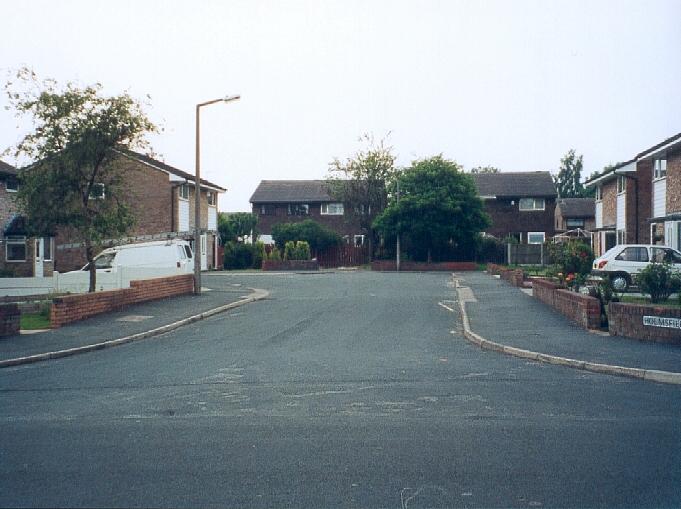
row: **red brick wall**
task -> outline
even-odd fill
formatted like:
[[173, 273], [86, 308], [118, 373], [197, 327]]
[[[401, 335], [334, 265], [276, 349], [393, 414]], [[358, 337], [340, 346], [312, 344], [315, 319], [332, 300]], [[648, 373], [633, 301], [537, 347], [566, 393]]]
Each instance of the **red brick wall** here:
[[527, 242], [527, 232], [545, 232], [547, 239], [555, 234], [555, 216], [556, 200], [552, 198], [545, 198], [545, 211], [519, 211], [519, 198], [502, 198], [483, 200], [485, 210], [490, 217], [492, 224], [485, 232], [501, 239], [512, 233], [522, 232], [522, 243]]
[[6, 304], [0, 305], [0, 337], [14, 335], [19, 333], [20, 325], [20, 312], [17, 304]]
[[136, 281], [131, 281], [130, 288], [60, 297], [53, 299], [51, 311], [51, 321], [52, 327], [59, 327], [65, 324], [84, 319], [99, 314], [121, 309], [128, 305], [180, 295], [193, 293], [193, 274], [183, 275]]
[[349, 235], [351, 236], [363, 234], [357, 221], [348, 215], [321, 215], [321, 203], [309, 203], [309, 215], [305, 216], [298, 216], [288, 215], [288, 204], [284, 203], [279, 203], [275, 204], [267, 204], [268, 210], [271, 209], [273, 213], [265, 215], [260, 214], [260, 204], [254, 204], [252, 209], [254, 214], [258, 215], [258, 229], [261, 234], [271, 235], [272, 228], [275, 224], [300, 222], [305, 220], [310, 219], [331, 229], [342, 236]]
[[681, 344], [681, 328], [668, 328], [648, 326], [643, 326], [643, 316], [653, 316], [657, 317], [681, 319], [681, 309], [675, 308], [669, 308], [651, 305], [644, 305], [624, 303], [610, 303], [608, 309], [609, 330], [611, 335], [615, 335], [656, 342]]
[[[627, 189], [628, 194], [630, 186], [632, 189], [632, 198], [627, 198], [627, 208], [631, 203], [631, 208], [637, 207], [638, 221], [634, 218], [629, 222], [630, 218], [628, 216], [627, 230], [630, 224], [637, 229], [632, 242], [643, 244], [650, 244], [650, 224], [647, 220], [652, 217], [652, 160], [637, 162], [637, 171], [636, 176], [637, 180], [629, 179], [631, 182]], [[635, 199], [635, 203], [631, 201]]]
[[533, 282], [533, 296], [539, 300], [552, 307], [572, 321], [587, 329], [596, 329], [600, 327], [600, 303], [598, 299], [560, 288], [554, 283], [546, 280], [536, 279]]
[[[448, 272], [477, 270], [477, 264], [472, 262], [441, 262], [437, 263], [413, 262], [401, 261], [400, 266], [400, 271], [444, 271]], [[396, 262], [393, 260], [376, 260], [371, 263], [371, 271], [396, 271]]]
[[681, 212], [681, 150], [667, 155], [666, 211], [668, 214]]

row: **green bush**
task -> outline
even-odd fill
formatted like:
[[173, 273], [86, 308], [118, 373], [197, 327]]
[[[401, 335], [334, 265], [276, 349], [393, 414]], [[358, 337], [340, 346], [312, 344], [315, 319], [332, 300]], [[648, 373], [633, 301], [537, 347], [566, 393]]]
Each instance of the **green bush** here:
[[269, 254], [267, 259], [273, 261], [281, 261], [281, 255], [279, 249], [275, 246], [273, 246], [271, 251]]
[[591, 248], [582, 241], [571, 240], [564, 243], [547, 243], [546, 245], [549, 255], [556, 266], [557, 272], [567, 279], [571, 274], [573, 279], [586, 276], [591, 272], [592, 265], [594, 257]]
[[223, 263], [224, 269], [229, 270], [247, 269], [252, 267], [254, 262], [254, 251], [252, 245], [233, 242], [228, 242], [225, 246]]
[[652, 303], [659, 303], [664, 302], [669, 298], [671, 294], [681, 290], [681, 275], [675, 272], [670, 264], [666, 263], [653, 263], [644, 268], [638, 275], [637, 281], [642, 293], [650, 295], [650, 299]]
[[501, 262], [505, 259], [505, 251], [506, 247], [504, 243], [498, 239], [490, 236], [480, 236], [476, 243], [476, 249], [475, 253], [477, 262], [494, 262], [496, 263]]
[[341, 240], [340, 236], [328, 228], [312, 220], [308, 219], [301, 222], [293, 223], [280, 223], [272, 227], [272, 237], [279, 249], [285, 249], [285, 246], [288, 241], [305, 241], [309, 244], [310, 249], [316, 251], [325, 249], [331, 246], [339, 244]]
[[253, 246], [253, 262], [252, 267], [255, 269], [261, 269], [263, 260], [265, 260], [267, 256], [264, 243], [258, 240]]
[[295, 255], [294, 259], [299, 260], [311, 260], [311, 253], [309, 244], [305, 241], [296, 241]]
[[296, 250], [294, 241], [287, 241], [284, 246], [284, 254], [283, 259], [286, 260], [291, 260], [295, 259]]

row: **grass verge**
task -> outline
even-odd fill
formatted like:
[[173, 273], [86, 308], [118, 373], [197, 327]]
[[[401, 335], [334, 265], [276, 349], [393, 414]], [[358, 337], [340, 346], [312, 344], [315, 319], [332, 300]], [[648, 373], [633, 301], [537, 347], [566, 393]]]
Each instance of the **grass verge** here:
[[22, 313], [20, 317], [20, 330], [26, 330], [49, 329], [51, 325], [49, 318], [42, 314], [38, 313]]

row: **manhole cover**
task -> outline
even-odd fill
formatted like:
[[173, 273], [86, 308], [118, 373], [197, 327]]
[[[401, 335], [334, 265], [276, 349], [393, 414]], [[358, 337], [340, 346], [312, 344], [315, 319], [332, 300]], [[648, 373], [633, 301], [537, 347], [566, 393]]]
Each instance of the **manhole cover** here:
[[140, 315], [129, 315], [120, 318], [115, 321], [128, 322], [140, 322], [154, 317], [150, 316]]

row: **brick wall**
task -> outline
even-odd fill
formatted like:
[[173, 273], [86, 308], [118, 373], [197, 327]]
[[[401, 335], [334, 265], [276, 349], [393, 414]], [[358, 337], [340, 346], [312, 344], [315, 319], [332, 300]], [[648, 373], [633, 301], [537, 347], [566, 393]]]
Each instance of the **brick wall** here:
[[288, 270], [292, 271], [301, 270], [319, 270], [319, 263], [315, 260], [264, 260], [262, 266], [262, 271], [284, 271]]
[[676, 151], [667, 155], [666, 210], [667, 214], [676, 213], [681, 212], [681, 150]]
[[628, 184], [627, 193], [632, 188], [631, 198], [628, 197], [627, 206], [636, 207], [637, 216], [632, 219], [630, 223], [628, 217], [627, 228], [629, 231], [630, 225], [636, 229], [632, 242], [642, 244], [646, 244], [650, 243], [650, 224], [647, 220], [652, 217], [652, 173], [653, 171], [652, 160], [637, 162], [636, 180], [628, 179], [632, 183]]
[[596, 329], [600, 327], [600, 303], [598, 299], [564, 289], [560, 289], [558, 285], [550, 281], [536, 278], [533, 282], [533, 296], [542, 302], [550, 306], [574, 322], [587, 329]]
[[617, 194], [616, 177], [602, 185], [602, 202], [603, 222], [603, 226], [614, 226], [616, 223], [616, 198]]
[[[445, 262], [433, 263], [401, 261], [400, 266], [400, 271], [444, 271], [448, 272], [463, 271], [470, 271], [477, 270], [477, 264], [473, 262]], [[371, 263], [371, 271], [396, 271], [396, 262], [393, 260], [376, 260]]]
[[681, 320], [681, 309], [675, 308], [669, 308], [652, 305], [644, 305], [624, 303], [609, 303], [608, 310], [609, 330], [611, 335], [623, 336], [641, 340], [675, 344], [681, 345], [681, 328], [672, 328], [648, 326], [643, 324], [643, 316], [650, 316]]
[[264, 215], [260, 214], [260, 204], [254, 204], [252, 209], [254, 214], [258, 215], [258, 228], [261, 234], [271, 235], [272, 228], [275, 224], [300, 222], [305, 220], [310, 219], [331, 229], [342, 236], [348, 235], [350, 236], [363, 234], [358, 222], [349, 215], [321, 215], [321, 203], [309, 203], [309, 215], [305, 216], [298, 216], [288, 215], [288, 204], [284, 203], [266, 204], [268, 209], [271, 213]]
[[490, 263], [487, 266], [486, 271], [490, 274], [499, 275], [501, 279], [508, 281], [512, 285], [518, 287], [525, 287], [524, 271], [520, 269], [509, 269], [506, 267]]
[[2, 304], [0, 307], [0, 337], [14, 335], [19, 333], [20, 325], [20, 312], [17, 304]]
[[527, 242], [527, 232], [545, 232], [547, 239], [555, 234], [555, 214], [556, 202], [555, 198], [545, 198], [545, 211], [519, 211], [519, 198], [504, 198], [483, 200], [485, 210], [493, 223], [485, 232], [501, 239], [510, 234], [522, 232], [522, 242]]
[[65, 324], [84, 319], [99, 314], [121, 309], [128, 305], [186, 294], [193, 293], [193, 274], [182, 275], [136, 281], [131, 281], [130, 288], [84, 294], [64, 296], [53, 299], [51, 311], [51, 321], [52, 327], [59, 327]]

